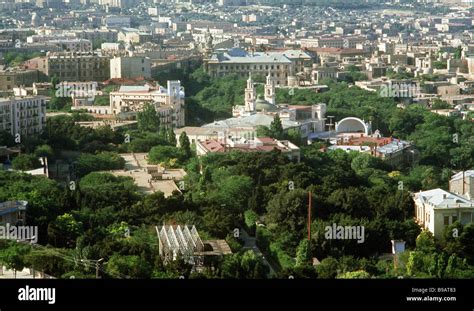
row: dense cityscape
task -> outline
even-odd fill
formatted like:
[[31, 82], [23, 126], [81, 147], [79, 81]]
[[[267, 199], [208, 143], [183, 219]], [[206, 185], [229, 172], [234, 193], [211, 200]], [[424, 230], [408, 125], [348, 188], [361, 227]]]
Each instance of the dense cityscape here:
[[474, 9], [470, 1], [402, 0], [373, 1], [273, 0], [0, 0], [0, 279], [456, 279], [474, 279]]

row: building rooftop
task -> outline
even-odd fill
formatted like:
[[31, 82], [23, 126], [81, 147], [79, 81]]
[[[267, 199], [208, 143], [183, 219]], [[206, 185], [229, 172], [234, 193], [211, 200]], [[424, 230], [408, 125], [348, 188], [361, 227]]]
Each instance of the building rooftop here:
[[420, 192], [415, 194], [415, 198], [417, 198], [422, 203], [431, 205], [435, 208], [474, 208], [474, 203], [460, 196], [450, 192], [438, 188], [436, 189]]
[[[270, 125], [274, 118], [272, 116], [260, 113], [247, 116], [231, 118], [207, 124], [202, 127], [209, 128], [253, 128], [259, 126], [270, 126]], [[299, 124], [298, 122], [282, 119], [281, 121], [284, 129], [291, 128], [298, 126]]]
[[240, 48], [233, 48], [223, 53], [214, 53], [210, 60], [225, 63], [237, 63], [235, 64], [244, 63], [270, 63], [287, 64], [291, 64], [291, 60], [285, 55], [285, 52], [270, 52], [266, 53], [262, 52], [256, 52], [252, 54], [247, 53], [246, 51]]
[[456, 174], [451, 177], [451, 181], [458, 180], [463, 178], [463, 176], [466, 177], [474, 178], [474, 170], [469, 170], [462, 172], [462, 171]]

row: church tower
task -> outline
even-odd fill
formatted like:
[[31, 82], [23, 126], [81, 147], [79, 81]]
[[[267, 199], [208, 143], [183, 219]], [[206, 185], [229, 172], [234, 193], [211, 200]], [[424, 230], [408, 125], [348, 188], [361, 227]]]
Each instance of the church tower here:
[[264, 97], [266, 101], [273, 105], [277, 104], [276, 103], [275, 96], [276, 96], [275, 91], [275, 82], [273, 78], [269, 72], [268, 75], [266, 79], [265, 90], [265, 95]]
[[249, 74], [249, 78], [247, 81], [247, 87], [245, 90], [245, 111], [250, 112], [255, 112], [256, 108], [256, 91], [252, 78], [251, 73]]

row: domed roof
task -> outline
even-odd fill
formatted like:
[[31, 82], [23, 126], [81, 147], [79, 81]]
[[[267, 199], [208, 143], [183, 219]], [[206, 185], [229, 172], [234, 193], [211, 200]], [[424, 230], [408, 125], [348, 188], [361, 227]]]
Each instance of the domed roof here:
[[263, 111], [270, 112], [275, 111], [277, 110], [277, 106], [274, 105], [263, 99], [260, 95], [256, 101], [256, 110], [259, 111]]

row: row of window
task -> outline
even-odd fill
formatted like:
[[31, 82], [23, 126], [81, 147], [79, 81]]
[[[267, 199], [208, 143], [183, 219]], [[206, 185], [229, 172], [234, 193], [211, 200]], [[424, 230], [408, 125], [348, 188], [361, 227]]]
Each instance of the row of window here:
[[287, 65], [281, 65], [283, 66], [277, 65], [235, 65], [235, 68], [234, 65], [219, 65], [219, 69], [224, 70], [222, 69], [229, 70], [252, 70], [250, 69], [256, 70], [258, 69], [263, 70], [267, 70], [269, 69], [274, 70], [275, 68], [280, 71], [280, 67], [281, 67], [286, 70], [287, 70], [289, 66]]

